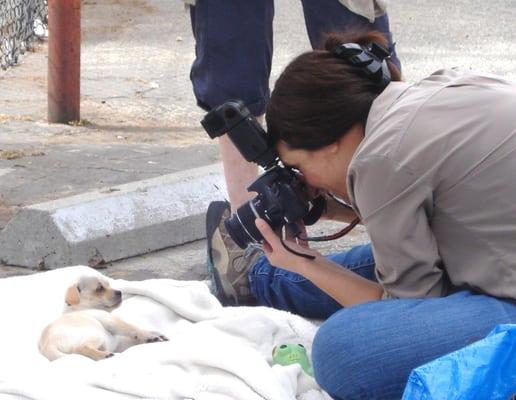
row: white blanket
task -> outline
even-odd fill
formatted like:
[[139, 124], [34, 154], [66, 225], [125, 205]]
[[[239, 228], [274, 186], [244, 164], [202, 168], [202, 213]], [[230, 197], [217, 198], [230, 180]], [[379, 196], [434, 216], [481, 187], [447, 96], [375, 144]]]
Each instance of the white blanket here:
[[128, 322], [143, 328], [162, 332], [170, 338], [168, 342], [139, 345], [111, 358], [97, 362], [78, 355], [69, 355], [51, 363], [38, 352], [37, 344], [42, 329], [62, 312], [64, 303], [64, 292], [80, 274], [101, 274], [87, 267], [77, 266], [33, 275], [0, 279], [0, 399], [124, 399], [144, 398], [149, 399], [242, 400], [287, 400], [291, 399], [308, 400], [330, 399], [317, 386], [314, 380], [305, 374], [297, 364], [286, 367], [271, 366], [271, 353], [274, 346], [286, 343], [301, 343], [310, 351], [317, 325], [292, 314], [263, 307], [222, 307], [215, 297], [211, 295], [205, 283], [157, 279], [135, 282], [120, 280], [110, 280], [113, 287], [123, 290], [124, 298], [122, 305], [113, 313]]

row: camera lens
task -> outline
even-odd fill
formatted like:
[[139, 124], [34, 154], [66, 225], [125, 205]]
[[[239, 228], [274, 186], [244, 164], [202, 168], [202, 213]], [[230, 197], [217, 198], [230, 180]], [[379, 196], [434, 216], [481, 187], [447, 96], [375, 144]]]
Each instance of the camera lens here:
[[255, 222], [257, 215], [263, 215], [258, 208], [260, 202], [255, 198], [239, 207], [235, 213], [225, 221], [225, 225], [226, 229], [233, 240], [240, 248], [245, 249], [250, 242], [257, 242], [261, 241], [263, 237], [256, 227]]

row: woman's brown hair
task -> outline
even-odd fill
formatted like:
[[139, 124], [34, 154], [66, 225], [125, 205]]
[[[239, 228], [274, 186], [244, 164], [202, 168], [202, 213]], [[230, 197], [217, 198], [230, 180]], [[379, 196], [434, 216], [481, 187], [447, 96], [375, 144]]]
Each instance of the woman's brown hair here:
[[[358, 68], [350, 65], [333, 54], [331, 50], [344, 43], [357, 43], [361, 45], [368, 45], [373, 42], [387, 48], [389, 41], [379, 32], [375, 31], [361, 34], [329, 34], [324, 41], [324, 50], [314, 50], [300, 55], [289, 64], [277, 80], [267, 107], [266, 116], [267, 128], [274, 144], [281, 139], [291, 147], [310, 150], [318, 149], [335, 142], [357, 123], [362, 123], [364, 126], [373, 101], [384, 89], [372, 80], [362, 75]], [[393, 63], [387, 61], [392, 81], [399, 81], [402, 75]]]

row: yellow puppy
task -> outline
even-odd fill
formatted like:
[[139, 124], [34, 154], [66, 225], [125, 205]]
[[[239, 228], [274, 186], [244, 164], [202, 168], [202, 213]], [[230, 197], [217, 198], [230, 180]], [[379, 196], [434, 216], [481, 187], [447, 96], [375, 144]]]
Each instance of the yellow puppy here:
[[112, 356], [114, 352], [120, 352], [134, 345], [168, 340], [163, 334], [140, 329], [114, 316], [109, 312], [121, 304], [122, 296], [120, 291], [112, 289], [106, 279], [85, 275], [67, 290], [65, 296], [65, 309], [64, 314], [50, 324], [43, 330], [39, 343], [39, 350], [47, 358], [52, 361], [64, 355], [73, 353], [80, 354], [95, 360], [100, 360]]

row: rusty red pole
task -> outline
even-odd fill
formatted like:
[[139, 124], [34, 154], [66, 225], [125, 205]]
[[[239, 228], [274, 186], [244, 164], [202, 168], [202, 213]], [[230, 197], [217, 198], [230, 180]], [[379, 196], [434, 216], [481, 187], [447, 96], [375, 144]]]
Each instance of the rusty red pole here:
[[80, 47], [81, 43], [80, 12], [80, 0], [48, 0], [48, 122], [53, 123], [64, 123], [80, 120]]

